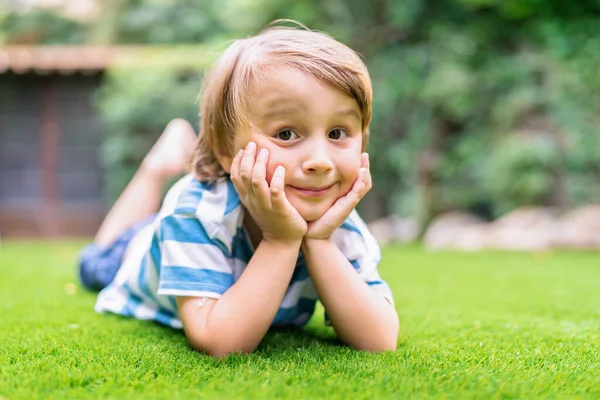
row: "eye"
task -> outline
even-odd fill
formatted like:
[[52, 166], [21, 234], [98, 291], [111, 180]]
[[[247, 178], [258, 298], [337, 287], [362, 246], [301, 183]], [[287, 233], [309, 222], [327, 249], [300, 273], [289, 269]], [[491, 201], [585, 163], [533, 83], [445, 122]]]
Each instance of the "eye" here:
[[289, 141], [297, 138], [298, 135], [293, 131], [288, 129], [280, 131], [276, 134], [276, 138], [283, 141]]
[[345, 130], [341, 129], [335, 129], [331, 131], [330, 131], [328, 135], [329, 138], [334, 140], [338, 140], [346, 138], [348, 135], [348, 134]]

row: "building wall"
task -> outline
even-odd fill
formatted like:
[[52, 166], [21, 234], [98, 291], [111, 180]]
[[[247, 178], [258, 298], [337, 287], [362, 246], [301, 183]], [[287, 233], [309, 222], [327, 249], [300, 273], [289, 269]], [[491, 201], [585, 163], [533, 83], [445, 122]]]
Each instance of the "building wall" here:
[[1, 237], [20, 236], [83, 236], [93, 235], [106, 211], [104, 174], [100, 159], [100, 145], [102, 137], [102, 129], [93, 107], [93, 95], [100, 82], [101, 76], [76, 74], [67, 76], [53, 74], [42, 76], [32, 73], [20, 75], [8, 73], [0, 75], [0, 233]]

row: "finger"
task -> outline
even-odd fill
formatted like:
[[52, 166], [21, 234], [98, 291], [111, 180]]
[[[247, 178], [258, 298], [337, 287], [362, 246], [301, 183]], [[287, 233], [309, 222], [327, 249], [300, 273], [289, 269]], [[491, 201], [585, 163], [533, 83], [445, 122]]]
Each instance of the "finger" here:
[[361, 156], [361, 167], [365, 168], [369, 170], [370, 169], [370, 165], [369, 154], [367, 153], [362, 153]]
[[355, 207], [367, 191], [367, 185], [370, 178], [370, 174], [366, 168], [360, 167], [359, 174], [351, 189], [345, 197], [344, 197], [346, 201], [348, 206]]
[[318, 231], [323, 229], [332, 231], [341, 225], [348, 217], [358, 202], [354, 193], [350, 192], [337, 200], [318, 220], [313, 222], [312, 229]]
[[361, 169], [366, 169], [367, 172], [365, 176], [364, 175], [364, 180], [366, 189], [365, 193], [369, 191], [371, 189], [372, 185], [372, 177], [370, 173], [370, 165], [369, 154], [365, 152], [361, 154]]
[[251, 186], [252, 171], [254, 166], [256, 153], [256, 144], [253, 142], [249, 142], [244, 151], [240, 165], [240, 173], [241, 179], [245, 189], [248, 194], [254, 194]]
[[239, 150], [235, 157], [233, 158], [231, 167], [230, 172], [230, 177], [233, 183], [236, 190], [241, 197], [245, 197], [247, 194], [240, 175], [240, 165], [244, 151], [243, 149]]
[[286, 201], [284, 189], [285, 187], [285, 168], [282, 166], [277, 166], [272, 177], [271, 182], [270, 188], [271, 202], [274, 208], [280, 208], [285, 207], [285, 203]]
[[349, 192], [345, 195], [339, 198], [321, 218], [322, 219], [330, 221], [338, 226], [343, 222], [356, 206], [365, 193], [365, 178], [368, 173], [366, 169], [361, 167], [359, 170], [359, 174]]
[[366, 168], [365, 171], [364, 179], [365, 185], [365, 192], [363, 193], [363, 197], [372, 187], [372, 176], [369, 168]]
[[269, 192], [269, 187], [266, 180], [266, 171], [269, 155], [269, 153], [267, 149], [264, 148], [260, 150], [253, 168], [251, 181], [252, 185], [252, 189], [255, 196], [269, 208], [271, 204]]

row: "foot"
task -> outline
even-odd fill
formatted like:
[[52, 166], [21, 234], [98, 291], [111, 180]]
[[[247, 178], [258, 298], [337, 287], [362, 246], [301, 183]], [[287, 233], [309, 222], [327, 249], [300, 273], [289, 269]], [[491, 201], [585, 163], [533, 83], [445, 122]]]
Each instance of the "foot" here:
[[145, 171], [162, 176], [167, 179], [179, 176], [189, 171], [190, 167], [190, 160], [194, 147], [196, 136], [192, 127], [185, 119], [175, 119], [170, 121], [161, 135], [143, 160], [142, 167]]

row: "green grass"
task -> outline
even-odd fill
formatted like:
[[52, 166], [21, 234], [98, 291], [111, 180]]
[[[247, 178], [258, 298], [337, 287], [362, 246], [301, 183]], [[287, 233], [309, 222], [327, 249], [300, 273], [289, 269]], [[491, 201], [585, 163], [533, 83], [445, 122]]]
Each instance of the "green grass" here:
[[279, 398], [302, 399], [333, 398], [343, 399], [404, 398], [600, 398], [600, 254], [559, 252], [544, 254], [490, 253], [464, 254], [444, 252], [430, 253], [416, 247], [385, 248], [381, 272], [393, 289], [402, 326], [396, 353], [370, 354], [345, 348], [335, 341], [331, 330], [322, 326], [323, 313], [319, 312], [304, 331], [270, 332], [257, 353], [215, 360], [190, 350], [182, 333], [147, 322], [94, 313], [95, 294], [83, 291], [74, 279], [75, 257], [81, 242], [23, 243], [5, 241], [0, 249], [0, 399], [71, 398], [125, 398], [264, 399]]

